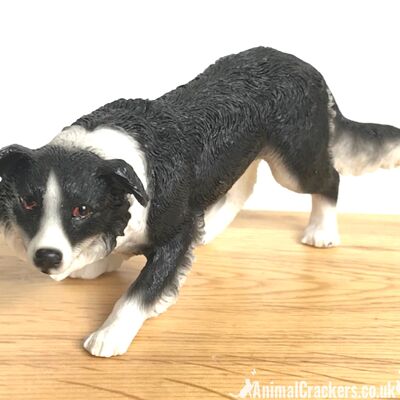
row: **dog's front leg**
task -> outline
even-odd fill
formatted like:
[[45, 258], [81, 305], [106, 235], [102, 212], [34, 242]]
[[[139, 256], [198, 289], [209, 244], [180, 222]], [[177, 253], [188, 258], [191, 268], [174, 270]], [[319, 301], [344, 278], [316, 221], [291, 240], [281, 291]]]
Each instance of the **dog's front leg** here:
[[180, 286], [183, 282], [192, 260], [193, 234], [192, 229], [185, 229], [166, 244], [155, 248], [153, 252], [149, 254], [147, 262], [136, 281], [132, 284], [126, 293], [118, 300], [109, 316], [100, 328], [86, 338], [83, 345], [86, 350], [94, 356], [107, 357], [124, 354], [146, 319], [160, 314], [176, 301]]

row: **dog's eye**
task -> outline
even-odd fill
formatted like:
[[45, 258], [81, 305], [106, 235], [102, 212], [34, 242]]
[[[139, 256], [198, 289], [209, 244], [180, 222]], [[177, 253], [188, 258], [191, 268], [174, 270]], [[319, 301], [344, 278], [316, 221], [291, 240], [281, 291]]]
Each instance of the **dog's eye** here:
[[23, 209], [27, 211], [31, 211], [37, 208], [38, 207], [38, 203], [33, 197], [29, 196], [27, 197], [20, 197], [20, 202]]
[[76, 219], [82, 219], [86, 218], [91, 215], [92, 211], [91, 211], [90, 207], [89, 207], [85, 205], [81, 205], [81, 206], [74, 207], [72, 210], [72, 217]]

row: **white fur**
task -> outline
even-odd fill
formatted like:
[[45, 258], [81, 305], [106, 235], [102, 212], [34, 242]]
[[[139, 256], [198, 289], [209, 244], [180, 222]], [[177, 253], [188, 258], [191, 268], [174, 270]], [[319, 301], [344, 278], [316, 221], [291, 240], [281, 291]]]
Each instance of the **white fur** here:
[[381, 168], [385, 169], [389, 169], [396, 168], [400, 166], [400, 141], [397, 141], [387, 146], [387, 155], [385, 156], [381, 162], [380, 167]]
[[272, 175], [277, 182], [284, 187], [292, 191], [302, 193], [302, 191], [297, 178], [292, 174], [290, 172], [282, 160], [280, 155], [276, 152], [272, 150], [268, 150], [263, 157], [268, 164], [271, 170]]
[[176, 296], [170, 296], [167, 301], [165, 298], [157, 304], [153, 310], [146, 312], [141, 305], [140, 299], [134, 297], [129, 300], [125, 294], [116, 303], [111, 313], [101, 327], [86, 338], [83, 344], [84, 348], [92, 355], [102, 357], [109, 357], [124, 354], [128, 349], [130, 345], [145, 321], [150, 318], [158, 315], [176, 302]]
[[[124, 354], [128, 349], [133, 340], [145, 321], [150, 318], [155, 317], [167, 310], [171, 305], [175, 304], [178, 292], [174, 292], [163, 296], [155, 305], [152, 309], [145, 311], [141, 304], [140, 298], [136, 297], [130, 298], [125, 294], [116, 303], [111, 313], [101, 327], [87, 337], [84, 341], [83, 345], [86, 350], [94, 356], [105, 357], [109, 357]], [[186, 279], [186, 274], [183, 272], [179, 279], [179, 288]]]
[[321, 195], [313, 194], [312, 197], [312, 210], [308, 226], [305, 230], [301, 243], [317, 247], [332, 247], [338, 245], [340, 241], [338, 230], [336, 212], [336, 206], [332, 201]]
[[[187, 268], [181, 269], [177, 284], [177, 288], [169, 293], [164, 293], [158, 302], [152, 308], [145, 311], [141, 305], [142, 303], [140, 297], [135, 297], [129, 298], [125, 293], [116, 303], [111, 313], [101, 327], [86, 338], [83, 345], [86, 350], [94, 356], [107, 357], [124, 354], [128, 349], [131, 343], [143, 324], [145, 320], [159, 315], [164, 312], [177, 301], [179, 290], [185, 281], [189, 269], [189, 265]], [[190, 256], [189, 263], [194, 259]]]
[[333, 156], [333, 161], [335, 169], [341, 174], [346, 175], [360, 175], [366, 172], [373, 171], [379, 168], [378, 162], [380, 161], [379, 158], [374, 159], [373, 154], [375, 153], [375, 149], [372, 145], [368, 147], [365, 143], [364, 151], [355, 152], [351, 134], [344, 136], [339, 140], [335, 140], [335, 120], [337, 116], [337, 113], [334, 108], [335, 102], [331, 92], [327, 87], [328, 103], [327, 109], [329, 118], [330, 148], [331, 153]]
[[69, 277], [73, 278], [88, 279], [94, 279], [106, 272], [111, 272], [116, 270], [120, 268], [123, 262], [127, 257], [121, 254], [113, 253], [102, 259], [99, 260], [71, 273]]
[[147, 230], [147, 217], [149, 206], [148, 204], [145, 209], [136, 200], [133, 195], [128, 195], [128, 198], [131, 204], [129, 211], [131, 217], [124, 231], [124, 236], [117, 237], [117, 245], [114, 251], [119, 253], [132, 255], [144, 245], [148, 243]]
[[389, 169], [400, 166], [400, 141], [395, 141], [385, 144], [384, 148], [377, 150], [373, 144], [364, 143], [363, 148], [357, 151], [354, 151], [353, 139], [350, 134], [341, 136], [341, 139], [333, 143], [331, 147], [331, 150], [334, 157], [334, 167], [341, 175], [353, 175], [357, 176], [365, 173], [372, 172], [380, 168]]
[[43, 214], [40, 223], [39, 230], [29, 243], [27, 250], [27, 257], [33, 262], [34, 256], [37, 250], [44, 248], [56, 249], [62, 252], [63, 258], [62, 265], [58, 268], [57, 272], [62, 272], [69, 266], [72, 261], [72, 248], [63, 228], [60, 213], [61, 205], [62, 201], [60, 188], [55, 175], [51, 170], [47, 181], [46, 190], [43, 199]]
[[332, 94], [328, 87], [327, 89], [328, 99], [328, 105], [329, 125], [329, 131], [332, 139], [335, 129], [335, 124], [334, 122], [337, 115], [337, 113], [335, 109], [334, 108], [335, 102]]
[[86, 240], [73, 248], [71, 259], [70, 263], [63, 262], [63, 267], [57, 269], [54, 273], [49, 276], [56, 281], [60, 281], [68, 277], [73, 273], [80, 270], [86, 266], [90, 265], [95, 262], [101, 260], [107, 253], [106, 243], [102, 240], [101, 236], [96, 236]]
[[204, 245], [211, 241], [227, 227], [234, 219], [252, 193], [257, 179], [257, 170], [259, 161], [255, 161], [250, 165], [246, 171], [224, 196], [206, 210], [204, 219], [205, 225], [205, 232], [202, 241]]
[[125, 294], [116, 303], [111, 313], [101, 327], [86, 338], [83, 345], [86, 350], [94, 356], [107, 357], [124, 354], [128, 349], [132, 341], [144, 322], [150, 316], [142, 308], [138, 299], [128, 299]]
[[367, 139], [362, 143], [356, 142], [351, 132], [343, 132], [337, 139], [335, 136], [335, 121], [337, 114], [334, 108], [335, 102], [332, 93], [327, 88], [328, 100], [329, 128], [330, 132], [330, 148], [333, 159], [335, 169], [342, 175], [352, 175], [357, 176], [374, 171], [380, 168], [387, 169], [395, 168], [400, 166], [400, 140], [393, 140], [384, 144], [382, 148], [377, 148], [376, 143], [369, 143]]
[[[92, 151], [104, 159], [121, 159], [130, 164], [146, 189], [148, 184], [146, 158], [139, 145], [135, 139], [127, 134], [118, 130], [110, 128], [98, 128], [91, 132], [86, 131], [83, 127], [77, 126], [73, 126], [63, 131], [52, 140], [51, 144], [62, 146], [68, 148], [73, 148], [86, 149]], [[150, 201], [145, 208], [140, 205], [133, 195], [129, 195], [129, 199], [131, 206], [129, 210], [131, 217], [122, 237], [117, 238], [116, 252], [132, 254], [137, 249], [148, 243], [147, 222], [147, 217]]]

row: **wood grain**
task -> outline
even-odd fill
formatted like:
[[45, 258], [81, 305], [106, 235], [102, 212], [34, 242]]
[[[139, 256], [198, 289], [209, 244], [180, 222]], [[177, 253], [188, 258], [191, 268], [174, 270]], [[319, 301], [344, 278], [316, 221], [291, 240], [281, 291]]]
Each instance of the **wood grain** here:
[[299, 236], [307, 221], [306, 214], [243, 212], [226, 232], [208, 246], [196, 249], [197, 260], [177, 304], [160, 317], [146, 322], [126, 356], [100, 360], [87, 354], [81, 347], [82, 338], [96, 328], [110, 312], [112, 305], [138, 273], [144, 261], [139, 257], [131, 260], [118, 272], [101, 277], [94, 281], [68, 280], [57, 283], [16, 259], [3, 244], [0, 249], [0, 399], [199, 399], [230, 398], [229, 393], [237, 393], [254, 368], [261, 383], [290, 384], [297, 380], [306, 380], [310, 384], [326, 384], [330, 381], [337, 384], [376, 384], [400, 378], [400, 274], [399, 270], [400, 216], [340, 216], [342, 246], [334, 249], [316, 249], [298, 244]]

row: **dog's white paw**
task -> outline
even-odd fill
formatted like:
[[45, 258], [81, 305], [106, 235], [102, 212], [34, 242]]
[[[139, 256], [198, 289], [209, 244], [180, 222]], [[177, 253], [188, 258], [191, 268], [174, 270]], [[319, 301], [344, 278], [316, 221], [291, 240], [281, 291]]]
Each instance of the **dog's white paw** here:
[[109, 357], [119, 355], [126, 353], [136, 333], [134, 330], [132, 333], [132, 327], [121, 324], [111, 324], [111, 325], [103, 327], [92, 333], [84, 340], [83, 347], [92, 355], [100, 357]]
[[337, 228], [333, 228], [327, 229], [317, 225], [309, 225], [305, 230], [301, 243], [312, 246], [320, 248], [325, 248], [332, 247], [336, 246], [340, 244], [340, 238], [338, 233]]

